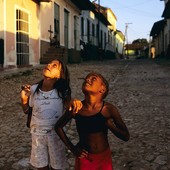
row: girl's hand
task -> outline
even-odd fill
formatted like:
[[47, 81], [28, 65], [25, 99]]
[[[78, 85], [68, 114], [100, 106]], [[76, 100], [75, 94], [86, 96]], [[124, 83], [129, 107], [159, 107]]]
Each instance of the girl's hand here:
[[69, 110], [70, 111], [74, 112], [72, 113], [74, 114], [78, 113], [79, 109], [80, 111], [83, 105], [81, 101], [77, 99], [72, 99], [70, 103]]
[[21, 91], [21, 95], [20, 93], [22, 104], [27, 104], [28, 102], [29, 97], [31, 93], [30, 91], [30, 87], [32, 86], [29, 85], [24, 85], [20, 88], [23, 89]]
[[85, 150], [77, 146], [75, 146], [72, 150], [73, 154], [80, 159], [83, 158], [87, 158], [88, 160], [88, 151]]

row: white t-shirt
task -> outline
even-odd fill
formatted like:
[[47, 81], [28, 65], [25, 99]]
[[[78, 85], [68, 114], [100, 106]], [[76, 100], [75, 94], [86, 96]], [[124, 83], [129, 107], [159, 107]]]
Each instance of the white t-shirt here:
[[43, 134], [47, 131], [49, 130], [49, 131], [53, 129], [54, 126], [57, 121], [63, 114], [64, 109], [62, 100], [58, 95], [58, 93], [56, 89], [55, 89], [48, 91], [49, 92], [39, 90], [39, 92], [34, 94], [35, 91], [37, 87], [37, 85], [33, 85], [32, 87], [31, 85], [31, 94], [29, 102], [30, 107], [32, 107], [32, 111], [31, 128], [31, 133], [39, 134]]

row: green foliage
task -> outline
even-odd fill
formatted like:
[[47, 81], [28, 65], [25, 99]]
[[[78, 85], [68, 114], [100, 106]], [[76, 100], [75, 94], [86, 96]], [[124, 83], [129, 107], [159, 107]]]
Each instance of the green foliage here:
[[142, 38], [144, 39], [138, 39], [133, 41], [132, 44], [137, 44], [135, 43], [144, 44], [148, 44], [148, 43], [147, 39]]

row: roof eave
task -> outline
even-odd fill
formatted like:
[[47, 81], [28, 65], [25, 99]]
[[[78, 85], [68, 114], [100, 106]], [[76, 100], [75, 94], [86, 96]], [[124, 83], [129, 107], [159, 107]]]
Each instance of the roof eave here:
[[74, 3], [80, 10], [93, 10], [94, 8], [92, 4], [89, 0], [78, 0], [80, 1], [76, 0], [71, 0], [73, 4]]
[[167, 3], [163, 12], [162, 17], [166, 18], [164, 19], [169, 19], [170, 17], [170, 1], [167, 2], [169, 3]]
[[151, 36], [155, 36], [159, 35], [159, 33], [163, 30], [166, 23], [166, 20], [164, 19], [156, 22], [155, 22], [151, 30], [150, 35]]

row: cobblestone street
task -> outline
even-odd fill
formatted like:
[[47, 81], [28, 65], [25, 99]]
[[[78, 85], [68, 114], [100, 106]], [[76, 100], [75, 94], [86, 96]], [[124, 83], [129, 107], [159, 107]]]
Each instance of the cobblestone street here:
[[[80, 64], [68, 64], [71, 80], [72, 96], [82, 100], [83, 96], [81, 90], [82, 78], [86, 76], [90, 71], [96, 71], [104, 75], [109, 82], [110, 86], [109, 94], [106, 100], [116, 105], [118, 108], [129, 130], [131, 136], [129, 142], [124, 142], [118, 139], [112, 134], [109, 133], [109, 140], [112, 152], [112, 156], [115, 170], [170, 170], [170, 65], [160, 65], [151, 60], [138, 60], [121, 60], [95, 61], [84, 62]], [[20, 88], [22, 84], [33, 84], [40, 80], [42, 75], [42, 66], [34, 68], [17, 69], [11, 71], [0, 72], [0, 170], [34, 170], [29, 164], [29, 159], [31, 147], [31, 140], [29, 130], [25, 125], [26, 117], [22, 111], [20, 103]], [[77, 141], [77, 134], [76, 134], [74, 121], [72, 121], [67, 129], [67, 132], [73, 140], [73, 143]], [[74, 158], [73, 154], [67, 151], [68, 160], [70, 165], [70, 170], [73, 170], [74, 164]]]

